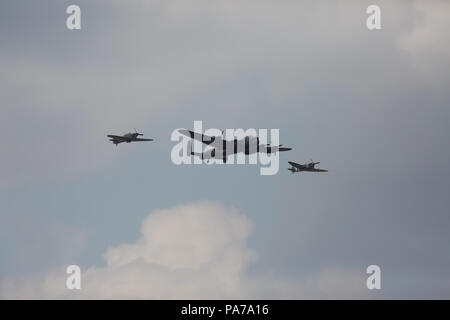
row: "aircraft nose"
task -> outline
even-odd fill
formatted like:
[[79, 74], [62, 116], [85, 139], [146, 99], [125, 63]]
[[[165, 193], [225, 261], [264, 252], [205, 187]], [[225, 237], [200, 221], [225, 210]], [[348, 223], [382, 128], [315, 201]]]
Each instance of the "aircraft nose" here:
[[284, 147], [280, 147], [279, 149], [280, 153], [282, 151], [288, 151], [292, 150], [292, 148]]

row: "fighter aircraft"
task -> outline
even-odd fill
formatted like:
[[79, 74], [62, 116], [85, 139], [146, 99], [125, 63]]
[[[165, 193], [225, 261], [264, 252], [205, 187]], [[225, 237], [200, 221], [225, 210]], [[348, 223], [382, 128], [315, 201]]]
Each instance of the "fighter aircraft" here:
[[128, 143], [136, 141], [153, 141], [153, 139], [148, 139], [138, 138], [138, 136], [143, 136], [143, 134], [137, 132], [135, 128], [135, 132], [133, 133], [127, 133], [122, 136], [114, 135], [107, 135], [107, 136], [116, 146], [120, 143], [126, 142], [127, 143]]
[[[274, 153], [292, 150], [293, 148], [283, 147], [283, 145], [273, 146], [269, 144], [264, 145], [259, 143], [259, 137], [251, 136], [245, 136], [244, 138], [239, 140], [236, 138], [230, 141], [225, 140], [220, 136], [209, 136], [184, 129], [180, 129], [179, 132], [184, 135], [205, 144], [214, 146], [215, 147], [202, 153], [196, 153], [191, 151], [191, 155], [199, 156], [202, 159], [213, 159], [211, 158], [221, 159], [226, 162], [228, 156], [234, 154], [242, 152], [247, 155], [259, 152], [266, 153]], [[223, 137], [224, 132], [222, 132]]]
[[311, 162], [307, 164], [299, 164], [294, 162], [288, 161], [288, 162], [292, 167], [287, 169], [289, 170], [293, 173], [304, 171], [311, 172], [328, 172], [328, 170], [315, 168], [315, 165], [319, 164], [321, 162], [314, 162], [311, 158]]

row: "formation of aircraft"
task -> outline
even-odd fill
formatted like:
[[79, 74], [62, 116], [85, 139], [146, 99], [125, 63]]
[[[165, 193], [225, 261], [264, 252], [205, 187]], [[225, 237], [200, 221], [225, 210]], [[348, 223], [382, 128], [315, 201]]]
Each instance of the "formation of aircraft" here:
[[132, 142], [149, 141], [153, 141], [153, 139], [149, 139], [139, 138], [137, 137], [142, 136], [144, 135], [140, 133], [138, 133], [135, 128], [135, 133], [127, 133], [121, 136], [117, 135], [107, 135], [108, 138], [110, 138], [109, 141], [112, 141], [116, 146], [121, 143], [125, 142], [128, 143]]
[[214, 149], [202, 153], [198, 153], [191, 151], [191, 155], [199, 156], [202, 160], [215, 158], [218, 159], [222, 159], [226, 162], [228, 156], [234, 154], [242, 152], [247, 155], [260, 152], [263, 153], [271, 153], [282, 152], [292, 150], [292, 148], [284, 147], [281, 145], [275, 146], [260, 144], [259, 137], [247, 136], [238, 140], [236, 137], [234, 140], [228, 141], [219, 136], [209, 136], [184, 129], [180, 129], [179, 132], [184, 135], [198, 141], [202, 142], [203, 144], [210, 145], [214, 143]]
[[[186, 136], [201, 142], [206, 145], [210, 145], [214, 142], [214, 146], [222, 146], [222, 148], [215, 148], [207, 152], [199, 153], [191, 151], [191, 155], [199, 156], [202, 159], [222, 158], [225, 163], [227, 156], [241, 152], [247, 155], [258, 152], [269, 153], [283, 152], [292, 150], [292, 148], [284, 147], [281, 144], [277, 146], [272, 146], [269, 144], [264, 145], [259, 143], [259, 137], [247, 136], [239, 140], [236, 137], [234, 140], [230, 141], [223, 140], [222, 137], [207, 136], [203, 134], [197, 133], [190, 130], [181, 129], [179, 132]], [[115, 145], [125, 142], [128, 143], [132, 142], [153, 141], [153, 139], [138, 138], [144, 134], [138, 133], [135, 128], [135, 133], [127, 133], [121, 136], [117, 135], [107, 135], [108, 139]], [[314, 167], [321, 162], [315, 162], [311, 159], [311, 163], [301, 164], [290, 161], [287, 162], [292, 166], [287, 169], [293, 173], [298, 173], [303, 171], [308, 172], [328, 172], [328, 170], [316, 168]], [[231, 150], [226, 150], [226, 146], [230, 145], [232, 146]], [[250, 146], [257, 146], [255, 148]]]
[[315, 165], [319, 164], [321, 162], [314, 162], [311, 158], [311, 162], [306, 164], [299, 164], [294, 162], [288, 161], [288, 162], [292, 167], [287, 169], [289, 170], [293, 173], [296, 173], [304, 171], [309, 172], [328, 172], [328, 170], [324, 169], [315, 168]]

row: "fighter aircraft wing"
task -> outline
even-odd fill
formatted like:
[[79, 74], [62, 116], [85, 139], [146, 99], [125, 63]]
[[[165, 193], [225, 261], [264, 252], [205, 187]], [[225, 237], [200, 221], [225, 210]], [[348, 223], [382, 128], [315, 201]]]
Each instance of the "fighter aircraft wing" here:
[[109, 141], [113, 142], [116, 146], [121, 143], [130, 141], [126, 137], [114, 135], [107, 135], [108, 138], [110, 138]]
[[132, 141], [152, 141], [155, 139], [147, 139], [141, 138], [137, 138]]
[[130, 140], [125, 137], [113, 135], [108, 135], [107, 137], [111, 138], [109, 140], [113, 142], [113, 143], [117, 145], [118, 144], [120, 143], [129, 141]]
[[122, 136], [112, 135], [107, 135], [107, 137], [112, 139], [119, 140], [127, 140], [126, 138]]
[[179, 132], [184, 135], [193, 139], [201, 142], [208, 145], [215, 141], [216, 139], [220, 139], [223, 140], [219, 137], [213, 137], [198, 133], [194, 132], [190, 130], [182, 129], [180, 129]]
[[313, 168], [315, 169], [309, 169], [309, 171], [314, 172], [328, 172], [328, 170], [324, 169], [319, 169]]
[[288, 161], [289, 164], [294, 167], [300, 169], [305, 169], [305, 166], [302, 165], [294, 162]]

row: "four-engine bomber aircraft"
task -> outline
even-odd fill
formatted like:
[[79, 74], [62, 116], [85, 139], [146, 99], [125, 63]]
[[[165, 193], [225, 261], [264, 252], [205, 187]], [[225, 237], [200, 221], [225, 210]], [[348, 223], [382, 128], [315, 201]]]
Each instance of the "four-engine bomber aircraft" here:
[[321, 162], [313, 162], [311, 158], [311, 162], [307, 164], [299, 164], [294, 162], [288, 161], [288, 162], [292, 167], [287, 169], [289, 170], [293, 173], [305, 171], [310, 172], [328, 172], [328, 170], [315, 168], [315, 165], [319, 164]]
[[191, 155], [199, 156], [202, 159], [221, 159], [226, 162], [228, 156], [234, 154], [242, 152], [246, 155], [260, 152], [265, 153], [274, 153], [292, 150], [292, 148], [282, 147], [282, 145], [275, 146], [260, 144], [259, 141], [259, 137], [250, 136], [246, 136], [242, 139], [239, 140], [236, 138], [230, 141], [225, 140], [220, 136], [209, 136], [184, 129], [180, 129], [179, 132], [184, 135], [193, 139], [201, 142], [204, 144], [214, 146], [214, 149], [206, 151], [202, 153], [196, 153], [191, 151]]
[[129, 133], [122, 135], [124, 136], [112, 135], [107, 135], [107, 136], [116, 146], [120, 143], [126, 142], [127, 143], [138, 141], [153, 141], [153, 139], [150, 139], [138, 138], [138, 136], [143, 136], [143, 134], [137, 132], [135, 128], [135, 133]]

